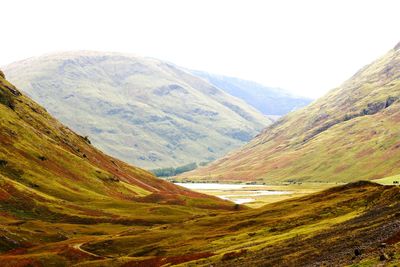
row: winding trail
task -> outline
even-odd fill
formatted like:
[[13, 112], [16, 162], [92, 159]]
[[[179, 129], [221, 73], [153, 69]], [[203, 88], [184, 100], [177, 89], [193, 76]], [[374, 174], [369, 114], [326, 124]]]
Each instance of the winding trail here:
[[79, 243], [77, 244], [76, 244], [72, 246], [73, 248], [78, 250], [84, 253], [92, 256], [98, 258], [102, 258], [102, 259], [106, 258], [110, 258], [112, 257], [105, 256], [101, 256], [97, 254], [92, 253], [81, 248], [81, 246], [85, 244], [86, 243]]

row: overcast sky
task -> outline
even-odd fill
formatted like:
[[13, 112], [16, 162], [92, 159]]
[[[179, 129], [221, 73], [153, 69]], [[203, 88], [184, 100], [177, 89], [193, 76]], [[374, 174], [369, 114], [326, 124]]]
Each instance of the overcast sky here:
[[0, 65], [46, 53], [69, 50], [94, 50], [124, 52], [166, 60], [185, 67], [254, 80], [269, 86], [286, 88], [299, 95], [317, 97], [341, 83], [362, 67], [383, 54], [400, 42], [400, 1], [396, 0], [357, 1], [345, 0], [322, 1], [318, 0], [269, 1], [201, 0], [144, 0], [140, 1], [128, 0], [93, 1], [85, 0], [25, 0], [6, 0], [1, 3], [1, 28]]

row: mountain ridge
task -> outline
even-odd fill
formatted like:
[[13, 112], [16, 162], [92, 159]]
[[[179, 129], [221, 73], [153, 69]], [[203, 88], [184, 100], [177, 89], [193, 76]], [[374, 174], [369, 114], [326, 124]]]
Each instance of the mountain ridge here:
[[[265, 181], [286, 181], [290, 180], [305, 181], [321, 181], [325, 180], [347, 182], [357, 177], [363, 179], [376, 179], [400, 173], [400, 166], [396, 159], [400, 152], [396, 143], [400, 130], [397, 123], [399, 119], [400, 77], [400, 51], [393, 49], [386, 54], [360, 70], [340, 86], [304, 108], [291, 113], [266, 128], [250, 142], [239, 149], [229, 154], [210, 165], [183, 175], [194, 179], [196, 177], [204, 179], [210, 174], [216, 179], [252, 180], [259, 179]], [[393, 156], [389, 161], [385, 153], [389, 153]], [[337, 161], [340, 157], [344, 162]]]
[[95, 145], [109, 153], [126, 161], [145, 168], [175, 167], [194, 162], [208, 162], [224, 154], [234, 147], [238, 147], [251, 138], [272, 121], [251, 106], [202, 80], [169, 63], [150, 58], [129, 56], [119, 53], [79, 51], [45, 55], [10, 64], [6, 69], [8, 78], [35, 100], [42, 104], [55, 116], [80, 134], [89, 136]]
[[[88, 212], [86, 220], [92, 220], [89, 210], [98, 210], [101, 202], [119, 203], [131, 202], [131, 206], [141, 206], [145, 203], [152, 203], [156, 205], [185, 205], [201, 207], [208, 202], [214, 202], [229, 206], [228, 202], [223, 203], [217, 198], [199, 194], [156, 178], [149, 172], [129, 165], [121, 161], [106, 155], [92, 146], [87, 138], [76, 134], [49, 115], [46, 110], [28, 98], [0, 75], [0, 181], [2, 185], [0, 189], [0, 206], [3, 214], [12, 214], [27, 218], [39, 216], [42, 212], [56, 216], [64, 217], [69, 220], [70, 215], [77, 214], [85, 205]], [[104, 216], [99, 216], [99, 220], [112, 220], [105, 210]], [[49, 210], [47, 203], [55, 206]], [[63, 207], [63, 203], [69, 203], [69, 207]], [[124, 216], [117, 216], [122, 220]], [[195, 204], [198, 198], [200, 203]], [[71, 210], [72, 206], [76, 211]]]
[[[394, 264], [400, 259], [399, 238], [400, 195], [398, 186], [385, 186], [366, 181], [353, 182], [301, 197], [273, 203], [257, 209], [252, 209], [188, 190], [156, 178], [148, 172], [106, 155], [91, 145], [89, 138], [76, 134], [49, 115], [46, 110], [27, 97], [14, 86], [4, 79], [4, 74], [0, 74], [0, 266], [163, 266], [167, 265], [234, 266], [252, 265], [295, 266], [326, 265], [330, 266], [362, 264], [373, 266], [380, 264]], [[379, 94], [378, 105], [359, 104], [353, 111], [358, 114], [365, 109], [367, 114], [349, 119], [345, 124], [378, 117], [388, 124], [387, 112], [400, 122], [399, 101], [388, 100], [388, 95]], [[297, 114], [302, 114], [301, 109], [275, 123], [271, 129], [283, 124]], [[337, 118], [315, 116], [322, 124], [314, 125], [313, 130]], [[334, 125], [325, 131], [308, 140], [305, 144], [310, 145], [324, 133], [338, 127]], [[399, 158], [393, 153], [385, 156], [390, 160]], [[269, 129], [266, 133], [279, 136], [279, 129], [273, 132]], [[389, 87], [397, 89], [398, 82]], [[265, 132], [258, 137], [262, 142]], [[295, 143], [304, 139], [305, 133]]]
[[305, 106], [313, 100], [305, 97], [296, 96], [281, 88], [268, 87], [253, 81], [222, 75], [214, 74], [202, 71], [194, 70], [188, 70], [192, 73], [204, 79], [210, 83], [232, 95], [237, 97], [243, 100], [266, 115], [277, 116], [282, 116], [288, 113]]

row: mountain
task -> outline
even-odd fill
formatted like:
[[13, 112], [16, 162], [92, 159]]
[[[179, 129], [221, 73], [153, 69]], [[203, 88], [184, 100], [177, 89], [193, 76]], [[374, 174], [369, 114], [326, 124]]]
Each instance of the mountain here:
[[183, 175], [192, 178], [237, 180], [290, 181], [352, 181], [356, 179], [364, 179], [371, 180], [400, 173], [400, 48], [400, 44], [385, 55], [359, 71], [339, 87], [331, 91], [325, 96], [302, 109], [291, 113], [275, 122], [246, 145], [222, 158], [211, 165]]
[[[46, 110], [24, 95], [4, 78], [4, 74], [0, 72], [0, 217], [29, 220], [42, 219], [48, 222], [85, 222], [89, 223], [134, 221], [151, 224], [169, 218], [189, 215], [197, 208], [212, 207], [225, 209], [234, 206], [217, 198], [193, 192], [156, 178], [148, 172], [106, 155], [92, 146], [88, 139], [76, 134], [49, 115]], [[151, 208], [156, 214], [158, 209], [171, 209], [171, 214], [155, 216], [145, 211]], [[120, 207], [119, 211], [114, 209]], [[0, 245], [2, 240], [0, 235]]]
[[266, 115], [272, 115], [281, 116], [305, 106], [312, 102], [312, 100], [308, 98], [293, 95], [283, 89], [268, 87], [255, 82], [227, 76], [213, 74], [201, 71], [191, 71], [191, 73], [204, 79], [213, 85], [223, 90], [229, 94], [241, 99]]
[[[121, 224], [140, 227], [189, 219], [194, 216], [202, 216], [213, 210], [233, 210], [234, 204], [214, 197], [197, 193], [156, 178], [148, 172], [106, 155], [92, 146], [88, 139], [73, 132], [49, 115], [46, 110], [21, 93], [18, 89], [6, 80], [4, 73], [0, 71], [0, 253], [11, 251], [18, 254], [29, 248], [55, 242], [67, 242], [72, 238], [79, 238], [84, 233], [95, 236], [114, 229], [121, 229]], [[7, 261], [0, 260], [0, 266], [14, 266]], [[29, 260], [16, 265], [29, 266]], [[67, 245], [63, 244], [64, 252], [68, 253]], [[59, 256], [69, 258], [68, 254]]]
[[95, 146], [112, 155], [128, 162], [144, 168], [174, 167], [194, 162], [209, 162], [248, 141], [267, 125], [271, 123], [271, 120], [241, 100], [230, 95], [199, 78], [171, 64], [154, 59], [137, 57], [115, 53], [91, 52], [80, 51], [61, 53], [32, 58], [11, 64], [5, 68], [8, 79], [47, 109], [58, 119], [82, 135], [88, 136]]
[[212, 197], [197, 193], [158, 179], [147, 172], [104, 154], [92, 146], [88, 139], [75, 133], [60, 123], [6, 80], [0, 70], [0, 267], [31, 266], [149, 266], [254, 266], [341, 266], [356, 264], [364, 266], [393, 265], [400, 259], [399, 241], [400, 189], [396, 186], [385, 186], [363, 181], [343, 185], [313, 194], [267, 205], [258, 209], [251, 209]]

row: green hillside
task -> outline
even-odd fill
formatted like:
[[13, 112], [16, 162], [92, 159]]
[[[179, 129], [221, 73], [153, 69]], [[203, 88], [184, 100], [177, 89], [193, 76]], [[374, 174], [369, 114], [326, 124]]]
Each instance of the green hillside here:
[[116, 53], [86, 52], [81, 51], [55, 54], [33, 58], [14, 63], [5, 68], [9, 80], [43, 106], [60, 121], [84, 136], [88, 136], [95, 146], [112, 155], [132, 164], [149, 169], [164, 167], [176, 167], [191, 163], [209, 162], [242, 145], [256, 135], [262, 129], [272, 121], [249, 105], [217, 88], [197, 77], [171, 64], [154, 59], [138, 57]]
[[350, 265], [375, 266], [379, 264], [394, 265], [400, 258], [398, 219], [400, 212], [400, 189], [395, 186], [385, 186], [367, 182], [358, 182], [336, 187], [317, 193], [270, 204], [258, 209], [252, 209], [188, 190], [157, 179], [149, 173], [106, 155], [92, 146], [87, 138], [76, 134], [53, 118], [42, 108], [4, 79], [4, 75], [0, 72], [0, 267], [95, 266], [253, 266], [343, 266]]
[[267, 182], [280, 181], [353, 181], [357, 179], [364, 179], [371, 180], [399, 174], [400, 170], [400, 69], [400, 46], [398, 45], [385, 55], [362, 69], [340, 86], [303, 109], [293, 112], [277, 121], [266, 129], [245, 146], [225, 156], [214, 163], [205, 167], [183, 175], [192, 179], [251, 180], [259, 179]]
[[[48, 222], [88, 222], [86, 223], [136, 221], [149, 224], [165, 220], [175, 220], [181, 216], [188, 216], [197, 210], [188, 207], [209, 207], [227, 209], [233, 208], [231, 203], [222, 201], [217, 198], [196, 193], [156, 178], [148, 172], [132, 166], [104, 154], [92, 146], [86, 138], [76, 134], [53, 118], [40, 106], [28, 98], [0, 75], [0, 216], [11, 219], [21, 219], [25, 220], [42, 219]], [[147, 209], [171, 211], [154, 217]]]
[[207, 215], [199, 215], [172, 223], [161, 222], [157, 225], [150, 226], [131, 223], [115, 224], [50, 223], [43, 221], [20, 221], [8, 218], [2, 221], [3, 237], [0, 241], [7, 245], [7, 241], [24, 240], [18, 245], [12, 244], [14, 249], [0, 253], [0, 266], [200, 266], [343, 266], [394, 266], [400, 259], [399, 234], [397, 225], [400, 212], [399, 200], [400, 192], [398, 187], [390, 186], [383, 186], [367, 182], [358, 182], [334, 188], [308, 196], [270, 204], [258, 209], [238, 211], [229, 213], [216, 211]]

